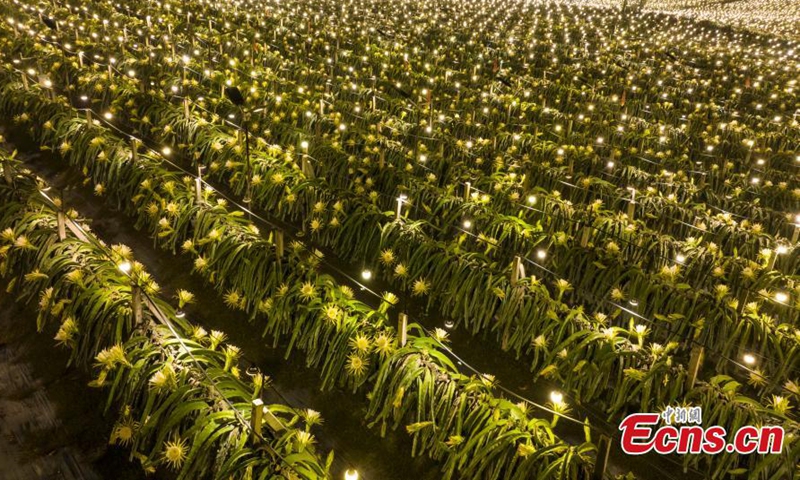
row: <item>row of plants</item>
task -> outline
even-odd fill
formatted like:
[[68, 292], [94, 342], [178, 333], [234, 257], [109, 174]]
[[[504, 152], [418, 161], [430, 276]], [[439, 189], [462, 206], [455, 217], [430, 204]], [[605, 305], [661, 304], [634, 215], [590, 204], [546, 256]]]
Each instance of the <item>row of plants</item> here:
[[[176, 478], [255, 479], [326, 479], [333, 453], [323, 462], [315, 451], [311, 428], [322, 420], [311, 409], [300, 413], [286, 405], [274, 404], [266, 406], [284, 427], [261, 438], [263, 445], [254, 444], [250, 428], [251, 402], [259, 396], [269, 378], [259, 373], [248, 380], [240, 379], [238, 347], [226, 344], [224, 332], [209, 332], [177, 317], [173, 308], [159, 296], [159, 287], [125, 245], [106, 246], [92, 238], [81, 238], [65, 228], [65, 237], [60, 239], [58, 215], [65, 214], [65, 221], [83, 226], [84, 222], [73, 209], [63, 213], [64, 206], [57, 197], [52, 204], [39, 193], [47, 187], [41, 180], [21, 171], [22, 163], [3, 155], [3, 169], [13, 171], [11, 184], [0, 181], [0, 197], [3, 207], [0, 217], [0, 271], [10, 293], [37, 308], [37, 330], [51, 332], [53, 323], [59, 326], [54, 341], [71, 352], [70, 363], [95, 371], [98, 377], [88, 385], [109, 390], [105, 411], [114, 411], [116, 419], [108, 443], [130, 449], [130, 460], [139, 462], [145, 471], [172, 470]], [[136, 289], [150, 300], [158, 315], [145, 303], [138, 323], [134, 314]], [[180, 291], [181, 303], [193, 301], [191, 293]], [[166, 316], [166, 324], [159, 322], [158, 314]], [[129, 272], [122, 271], [119, 265], [128, 265]]]
[[800, 26], [798, 26], [798, 17], [800, 11], [793, 3], [782, 0], [770, 0], [764, 1], [748, 0], [720, 9], [713, 2], [706, 0], [696, 0], [689, 2], [670, 0], [659, 0], [646, 4], [649, 9], [658, 11], [689, 15], [704, 21], [713, 22], [720, 25], [734, 26], [744, 32], [750, 31], [761, 33], [766, 36], [790, 39], [800, 37]]

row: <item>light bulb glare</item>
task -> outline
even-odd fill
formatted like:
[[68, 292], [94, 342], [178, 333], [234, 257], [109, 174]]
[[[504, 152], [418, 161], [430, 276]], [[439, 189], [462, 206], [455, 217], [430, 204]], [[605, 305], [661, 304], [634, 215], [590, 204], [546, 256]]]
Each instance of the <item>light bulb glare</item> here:
[[344, 476], [344, 480], [359, 480], [359, 474], [357, 470], [353, 469], [349, 469], [345, 472]]

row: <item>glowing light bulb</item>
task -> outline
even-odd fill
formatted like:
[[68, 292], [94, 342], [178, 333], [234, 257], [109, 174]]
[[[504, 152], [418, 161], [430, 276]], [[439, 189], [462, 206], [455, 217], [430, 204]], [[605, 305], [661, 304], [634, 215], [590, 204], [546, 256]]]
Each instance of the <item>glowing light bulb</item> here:
[[344, 476], [345, 480], [359, 480], [359, 475], [357, 470], [353, 469], [349, 469], [345, 472]]
[[756, 363], [756, 359], [754, 355], [748, 353], [748, 354], [743, 355], [743, 360], [745, 364], [749, 365], [753, 365]]
[[563, 402], [563, 395], [561, 392], [555, 391], [551, 391], [549, 397], [550, 395], [550, 399], [553, 404], [562, 404]]
[[367, 269], [364, 269], [361, 273], [361, 275], [362, 279], [366, 280], [370, 280], [372, 278], [372, 274], [371, 270]]
[[126, 274], [130, 272], [132, 268], [132, 264], [128, 261], [124, 261], [119, 264], [118, 263], [118, 268], [121, 272]]
[[162, 154], [166, 156], [169, 156], [172, 152], [171, 148], [167, 146], [166, 146], [162, 148]]

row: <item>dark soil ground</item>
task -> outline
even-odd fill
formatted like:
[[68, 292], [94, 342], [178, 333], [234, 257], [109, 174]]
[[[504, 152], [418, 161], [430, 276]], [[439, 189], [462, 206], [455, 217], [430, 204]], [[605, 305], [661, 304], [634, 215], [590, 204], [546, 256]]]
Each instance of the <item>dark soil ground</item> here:
[[114, 415], [104, 416], [100, 407], [105, 401], [104, 392], [86, 386], [91, 379], [82, 371], [67, 367], [68, 353], [57, 348], [52, 339], [56, 331], [36, 332], [36, 317], [33, 306], [22, 305], [5, 292], [6, 284], [0, 282], [0, 407], [0, 480], [61, 479], [65, 480], [98, 479], [139, 480], [144, 478], [141, 468], [129, 461], [125, 450], [107, 445]]

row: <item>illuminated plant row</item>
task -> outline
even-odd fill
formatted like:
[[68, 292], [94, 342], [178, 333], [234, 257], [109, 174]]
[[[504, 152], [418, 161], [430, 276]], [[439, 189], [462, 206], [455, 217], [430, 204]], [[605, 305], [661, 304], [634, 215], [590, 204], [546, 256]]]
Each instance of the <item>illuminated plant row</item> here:
[[[54, 340], [71, 351], [71, 360], [86, 368], [93, 367], [99, 376], [89, 385], [110, 390], [105, 409], [118, 408], [119, 415], [110, 435], [110, 443], [131, 449], [131, 458], [139, 461], [146, 472], [165, 469], [174, 471], [178, 478], [198, 478], [199, 474], [222, 478], [283, 478], [286, 471], [301, 479], [328, 479], [328, 465], [321, 462], [314, 450], [310, 428], [321, 420], [316, 412], [308, 410], [299, 415], [290, 407], [275, 404], [267, 407], [284, 427], [271, 435], [263, 447], [254, 446], [249, 428], [252, 401], [259, 397], [268, 379], [259, 373], [248, 383], [238, 379], [239, 348], [224, 344], [225, 334], [217, 331], [208, 332], [177, 318], [170, 305], [156, 297], [159, 287], [123, 244], [108, 248], [63, 229], [64, 238], [60, 239], [58, 214], [53, 207], [40, 194], [41, 184], [29, 174], [13, 174], [13, 186], [0, 180], [0, 197], [3, 207], [0, 218], [0, 272], [8, 284], [7, 291], [38, 307], [37, 329], [42, 332], [51, 321], [61, 324]], [[152, 309], [141, 307], [141, 318], [135, 316], [137, 288], [153, 302], [160, 314], [165, 315], [169, 324], [160, 324]], [[8, 158], [2, 158], [3, 169], [19, 171], [22, 164]], [[82, 223], [76, 212], [70, 210], [67, 222]], [[182, 302], [191, 301], [191, 293], [182, 291]]]

